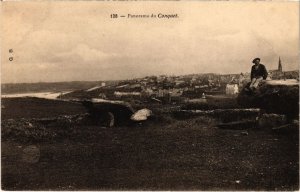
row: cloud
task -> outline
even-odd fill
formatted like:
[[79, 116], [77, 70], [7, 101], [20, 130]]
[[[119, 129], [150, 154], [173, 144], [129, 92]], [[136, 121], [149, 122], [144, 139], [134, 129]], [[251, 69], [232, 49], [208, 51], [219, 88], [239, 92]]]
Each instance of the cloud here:
[[[167, 2], [147, 2], [147, 6], [143, 6], [144, 3], [117, 4], [123, 2], [96, 2], [67, 1], [50, 3], [38, 2], [3, 2], [3, 18], [2, 67], [2, 82], [17, 82], [114, 79], [130, 78], [145, 75], [203, 73], [209, 72], [222, 73], [238, 73], [250, 70], [251, 60], [255, 57], [260, 57], [269, 69], [275, 68], [278, 61], [278, 56], [281, 56], [285, 70], [298, 69], [299, 39], [299, 16], [298, 3], [266, 2], [179, 2], [175, 4]], [[157, 13], [158, 11], [164, 13], [178, 12], [179, 19], [172, 20], [152, 19], [110, 19], [110, 14], [116, 12], [124, 14], [131, 12], [136, 14]], [[10, 48], [14, 49], [14, 62], [8, 62]]]
[[67, 52], [57, 53], [55, 57], [55, 60], [58, 62], [64, 62], [62, 63], [69, 62], [73, 62], [74, 64], [87, 63], [91, 63], [100, 62], [107, 59], [118, 56], [114, 54], [108, 54], [103, 52], [96, 49], [90, 48], [88, 45], [84, 44], [78, 44], [78, 45], [69, 51]]

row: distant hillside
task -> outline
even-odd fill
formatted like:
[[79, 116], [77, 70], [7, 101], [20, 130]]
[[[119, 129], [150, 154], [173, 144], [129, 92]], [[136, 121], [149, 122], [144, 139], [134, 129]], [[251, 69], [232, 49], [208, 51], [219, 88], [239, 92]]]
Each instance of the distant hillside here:
[[[115, 85], [119, 83], [125, 83], [123, 84], [137, 82], [145, 78], [151, 78], [148, 76], [143, 78], [131, 79], [115, 81], [84, 81], [62, 82], [57, 82], [51, 83], [47, 82], [33, 83], [15, 83], [17, 84], [12, 83], [2, 84], [1, 87], [2, 94], [6, 94], [36, 92], [52, 92], [69, 91], [73, 91], [77, 90], [74, 95], [80, 95], [81, 97], [85, 97], [91, 94], [100, 94], [98, 89], [94, 91], [86, 93], [84, 90], [100, 86], [102, 82], [106, 82], [106, 86]], [[196, 77], [203, 79], [220, 79], [224, 82], [228, 82], [233, 78], [238, 78], [240, 74], [225, 74], [207, 73], [202, 74], [192, 74], [177, 76], [171, 76], [176, 77], [181, 80], [190, 80], [191, 78]], [[299, 73], [298, 69], [293, 71], [284, 71], [286, 78], [295, 79], [299, 79]], [[249, 73], [245, 73], [246, 74], [250, 75]], [[166, 77], [166, 75], [161, 75]], [[111, 90], [108, 91], [111, 92]]]
[[[65, 82], [45, 83], [46, 82], [38, 83], [20, 83], [16, 84], [10, 83], [1, 85], [1, 90], [2, 94], [18, 93], [35, 92], [53, 92], [68, 91], [73, 90], [88, 89], [88, 88], [100, 85], [102, 81], [75, 81], [71, 82]], [[108, 84], [112, 84], [115, 82], [105, 82]]]

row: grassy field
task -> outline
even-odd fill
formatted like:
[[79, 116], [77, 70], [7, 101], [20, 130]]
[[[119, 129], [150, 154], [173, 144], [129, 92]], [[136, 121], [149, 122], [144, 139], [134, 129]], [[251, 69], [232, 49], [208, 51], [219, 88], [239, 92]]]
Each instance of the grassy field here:
[[[299, 186], [299, 158], [298, 133], [289, 133], [283, 134], [273, 132], [268, 129], [230, 130], [219, 129], [215, 126], [218, 120], [206, 117], [197, 117], [180, 120], [165, 112], [165, 107], [154, 105], [148, 107], [153, 110], [155, 117], [143, 123], [120, 127], [108, 128], [90, 125], [82, 125], [74, 127], [64, 138], [41, 141], [32, 141], [21, 138], [2, 137], [1, 153], [2, 161], [2, 189], [7, 190], [159, 190], [297, 190]], [[72, 103], [32, 98], [22, 99], [2, 99], [2, 120], [26, 118], [38, 118], [63, 115], [70, 115], [87, 112], [82, 106]], [[33, 162], [24, 161], [24, 149], [32, 144], [40, 150], [38, 162]], [[6, 130], [2, 124], [2, 133]], [[58, 127], [54, 130], [60, 129], [64, 127]]]

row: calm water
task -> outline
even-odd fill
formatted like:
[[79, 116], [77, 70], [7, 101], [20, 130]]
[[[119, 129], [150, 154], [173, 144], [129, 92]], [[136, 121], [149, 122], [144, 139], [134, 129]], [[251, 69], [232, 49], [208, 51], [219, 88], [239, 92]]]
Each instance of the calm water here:
[[46, 92], [30, 93], [26, 93], [10, 94], [3, 94], [2, 93], [1, 98], [8, 98], [25, 97], [35, 97], [40, 98], [53, 99], [57, 99], [58, 96], [69, 93], [71, 91], [66, 91], [64, 92]]

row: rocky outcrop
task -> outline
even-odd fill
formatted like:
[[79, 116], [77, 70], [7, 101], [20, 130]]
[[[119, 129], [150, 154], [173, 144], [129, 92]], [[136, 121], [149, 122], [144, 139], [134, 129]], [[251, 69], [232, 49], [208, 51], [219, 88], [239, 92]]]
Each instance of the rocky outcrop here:
[[[285, 114], [289, 120], [294, 118], [298, 118], [299, 110], [299, 82], [296, 80], [268, 80], [270, 81], [265, 81], [261, 83], [257, 90], [253, 92], [249, 92], [244, 88], [240, 93], [237, 98], [238, 104], [244, 107], [255, 107], [263, 109], [268, 113]], [[246, 88], [249, 84], [245, 86]]]
[[130, 105], [128, 103], [120, 101], [97, 100], [96, 100], [92, 100], [88, 100], [82, 101], [82, 103], [86, 108], [92, 119], [97, 124], [112, 127], [115, 125], [122, 125], [130, 123], [130, 117], [133, 115], [134, 111]]

